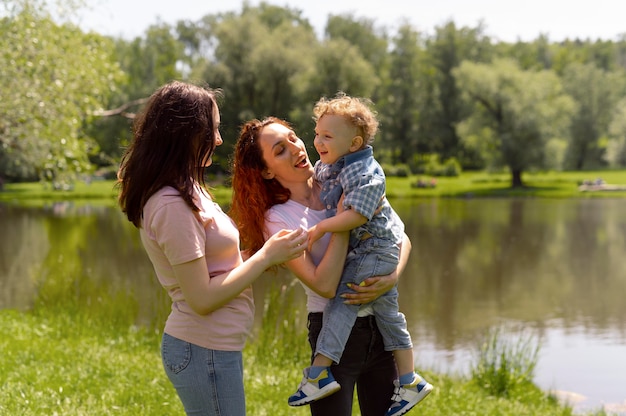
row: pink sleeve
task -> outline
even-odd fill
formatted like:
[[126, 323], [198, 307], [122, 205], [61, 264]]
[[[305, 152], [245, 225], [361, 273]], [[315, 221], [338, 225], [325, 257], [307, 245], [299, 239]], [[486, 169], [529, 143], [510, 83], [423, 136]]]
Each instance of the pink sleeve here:
[[182, 200], [166, 204], [157, 209], [152, 216], [151, 229], [157, 243], [167, 258], [171, 266], [188, 262], [204, 256], [206, 235], [205, 230], [190, 208]]

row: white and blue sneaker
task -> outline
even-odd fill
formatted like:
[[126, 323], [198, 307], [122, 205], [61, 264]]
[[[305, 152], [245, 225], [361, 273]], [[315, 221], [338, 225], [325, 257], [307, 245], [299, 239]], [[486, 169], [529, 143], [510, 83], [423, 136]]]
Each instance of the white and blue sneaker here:
[[395, 388], [392, 398], [392, 404], [387, 411], [386, 416], [397, 416], [405, 414], [421, 401], [433, 390], [433, 386], [418, 375], [413, 383], [405, 385], [400, 385], [398, 380], [394, 381]]
[[303, 371], [304, 376], [297, 391], [289, 397], [288, 402], [289, 406], [299, 406], [304, 405], [328, 396], [336, 392], [341, 388], [339, 384], [334, 378], [329, 368], [327, 366], [316, 379], [312, 379], [308, 377], [309, 370], [308, 368]]

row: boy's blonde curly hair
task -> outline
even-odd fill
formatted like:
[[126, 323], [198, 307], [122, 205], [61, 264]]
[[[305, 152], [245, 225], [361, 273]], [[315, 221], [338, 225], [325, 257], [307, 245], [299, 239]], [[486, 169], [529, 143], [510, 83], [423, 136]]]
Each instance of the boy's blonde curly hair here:
[[377, 113], [370, 107], [374, 104], [369, 100], [364, 98], [351, 97], [340, 91], [333, 99], [322, 97], [315, 105], [313, 111], [313, 119], [316, 123], [323, 115], [336, 115], [344, 117], [357, 128], [358, 135], [362, 137], [365, 145], [371, 145], [378, 130], [379, 123], [376, 117]]

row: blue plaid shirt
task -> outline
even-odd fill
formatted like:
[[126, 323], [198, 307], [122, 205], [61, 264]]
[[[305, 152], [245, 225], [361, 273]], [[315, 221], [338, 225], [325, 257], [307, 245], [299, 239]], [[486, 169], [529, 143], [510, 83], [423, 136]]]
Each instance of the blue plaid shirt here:
[[[335, 215], [338, 202], [342, 194], [345, 194], [343, 204], [346, 209], [351, 208], [368, 219], [365, 224], [352, 230], [350, 240], [351, 247], [355, 247], [364, 235], [369, 234], [374, 237], [390, 240], [393, 244], [400, 244], [403, 238], [404, 225], [385, 197], [385, 175], [382, 168], [373, 156], [373, 149], [370, 145], [362, 150], [345, 155], [332, 165], [324, 164], [319, 161], [315, 164], [315, 176], [322, 186], [320, 196], [325, 205], [327, 217]], [[380, 208], [380, 212], [375, 212]]]

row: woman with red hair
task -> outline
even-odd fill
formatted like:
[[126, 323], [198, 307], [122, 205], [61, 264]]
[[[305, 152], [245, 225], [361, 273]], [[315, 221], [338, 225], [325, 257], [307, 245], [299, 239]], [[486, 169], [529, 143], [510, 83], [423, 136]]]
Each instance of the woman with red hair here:
[[[319, 196], [320, 186], [313, 177], [313, 169], [304, 144], [286, 121], [273, 117], [262, 120], [251, 120], [243, 126], [236, 144], [232, 167], [233, 199], [229, 213], [239, 227], [243, 247], [253, 252], [259, 249], [267, 238], [283, 227], [308, 229], [325, 218], [325, 209]], [[351, 416], [355, 385], [358, 393], [361, 416], [384, 416], [389, 407], [394, 389], [393, 381], [397, 378], [393, 353], [384, 350], [382, 337], [372, 314], [366, 307], [360, 313], [346, 346], [347, 353], [339, 364], [333, 364], [332, 371], [341, 388], [338, 392], [311, 403], [312, 416]], [[348, 233], [327, 234], [313, 245], [311, 251], [284, 264], [300, 279], [307, 295], [309, 342], [313, 351], [322, 325], [322, 314], [327, 303], [335, 294], [347, 253], [348, 245]], [[399, 274], [406, 264], [411, 245], [405, 234], [401, 251], [398, 271], [390, 275], [368, 278], [361, 287], [353, 287], [354, 293], [345, 294], [346, 302], [352, 304], [367, 304], [394, 287]]]

